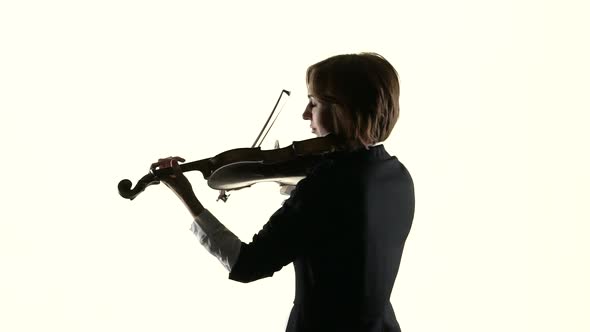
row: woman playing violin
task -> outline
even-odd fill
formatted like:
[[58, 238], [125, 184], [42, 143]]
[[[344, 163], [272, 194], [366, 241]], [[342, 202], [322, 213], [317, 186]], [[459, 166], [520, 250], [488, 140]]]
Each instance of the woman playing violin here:
[[286, 331], [401, 331], [390, 301], [391, 292], [397, 275], [405, 242], [412, 224], [415, 206], [413, 181], [409, 172], [397, 158], [388, 154], [382, 143], [388, 138], [399, 116], [399, 84], [397, 72], [386, 59], [376, 53], [361, 53], [334, 56], [310, 66], [306, 74], [309, 102], [303, 114], [303, 120], [309, 120], [312, 132], [319, 136], [333, 135], [347, 144], [345, 149], [325, 155], [295, 187], [290, 196], [249, 243], [243, 242], [200, 203], [187, 179], [180, 170], [178, 162], [185, 161], [177, 156], [161, 159], [151, 167], [162, 168], [171, 167], [175, 170], [174, 174], [161, 179], [182, 201], [194, 218], [191, 229], [206, 249], [219, 260], [228, 271], [230, 279], [246, 283], [269, 277], [286, 265], [294, 263], [296, 278], [296, 293]]

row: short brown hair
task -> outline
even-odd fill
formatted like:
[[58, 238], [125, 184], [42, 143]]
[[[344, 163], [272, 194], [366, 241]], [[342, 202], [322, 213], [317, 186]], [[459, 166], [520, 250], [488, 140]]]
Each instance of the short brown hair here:
[[385, 58], [376, 53], [360, 53], [358, 54], [346, 54], [334, 56], [319, 62], [309, 67], [306, 74], [306, 81], [313, 89], [312, 94], [322, 102], [327, 104], [332, 117], [333, 133], [346, 141], [367, 146], [381, 142], [388, 138], [399, 116], [399, 99], [400, 89], [397, 71]]

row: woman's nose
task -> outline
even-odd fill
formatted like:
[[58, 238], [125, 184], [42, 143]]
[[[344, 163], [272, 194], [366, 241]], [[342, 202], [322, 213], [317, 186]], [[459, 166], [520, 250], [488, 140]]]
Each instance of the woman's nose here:
[[307, 106], [304, 111], [302, 115], [303, 119], [306, 120], [311, 120], [311, 113], [310, 108], [311, 107]]

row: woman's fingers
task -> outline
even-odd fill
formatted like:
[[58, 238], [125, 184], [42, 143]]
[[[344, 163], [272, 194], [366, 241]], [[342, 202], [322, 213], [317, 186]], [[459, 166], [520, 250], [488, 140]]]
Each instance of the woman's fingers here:
[[177, 156], [165, 158], [161, 158], [156, 162], [151, 164], [151, 171], [154, 171], [158, 169], [172, 168], [172, 173], [165, 176], [160, 176], [159, 178], [166, 186], [174, 191], [178, 195], [184, 197], [184, 195], [189, 195], [192, 191], [192, 187], [189, 181], [184, 175], [182, 170], [178, 162], [183, 162], [186, 160], [184, 158]]
[[178, 162], [184, 162], [185, 160], [184, 158], [178, 156], [174, 157], [161, 158], [156, 162], [151, 164], [151, 169], [161, 168], [176, 167], [174, 166], [179, 167]]
[[182, 171], [178, 163], [179, 162], [184, 162], [185, 160], [184, 158], [177, 156], [173, 157], [161, 158], [156, 162], [151, 164], [150, 170], [154, 170], [168, 168], [173, 168], [174, 173], [169, 175], [167, 180], [164, 178], [161, 179], [167, 184], [168, 180], [175, 179], [179, 176], [182, 175]]

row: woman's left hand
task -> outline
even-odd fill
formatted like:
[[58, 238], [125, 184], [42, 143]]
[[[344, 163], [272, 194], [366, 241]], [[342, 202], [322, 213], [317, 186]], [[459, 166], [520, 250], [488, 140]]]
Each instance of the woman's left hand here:
[[151, 165], [151, 169], [155, 169], [172, 168], [174, 172], [170, 175], [160, 178], [161, 181], [177, 195], [185, 205], [193, 216], [194, 217], [198, 216], [204, 209], [203, 206], [197, 198], [189, 181], [184, 175], [178, 163], [179, 162], [184, 162], [185, 159], [178, 157], [169, 157], [160, 159]]
[[178, 162], [183, 162], [186, 160], [178, 156], [176, 157], [170, 157], [158, 159], [159, 160], [151, 165], [151, 169], [153, 170], [157, 169], [172, 168], [174, 172], [173, 174], [166, 176], [160, 178], [161, 181], [177, 195], [180, 199], [184, 201], [191, 198], [195, 195], [191, 184], [185, 176], [180, 168]]

